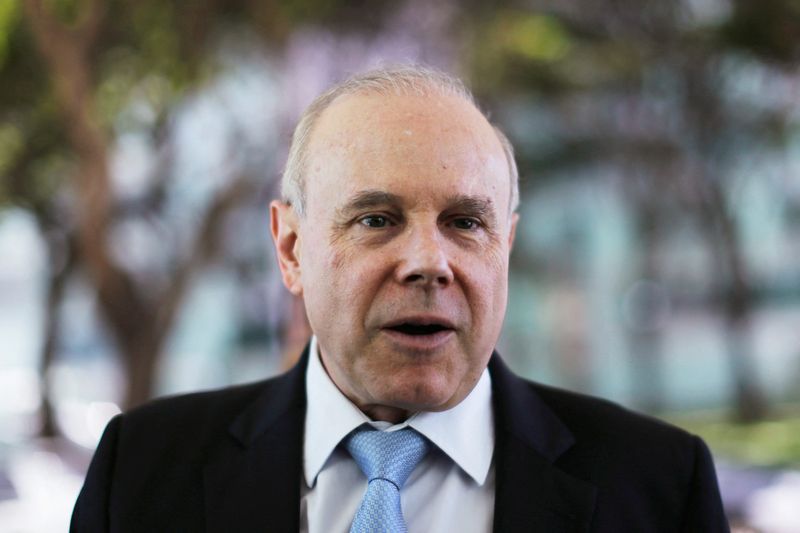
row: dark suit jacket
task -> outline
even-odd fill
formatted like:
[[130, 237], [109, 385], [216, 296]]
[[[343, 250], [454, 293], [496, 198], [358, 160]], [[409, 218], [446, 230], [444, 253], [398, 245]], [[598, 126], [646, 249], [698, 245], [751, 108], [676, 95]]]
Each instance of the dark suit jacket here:
[[[250, 385], [159, 400], [111, 420], [94, 457], [75, 508], [71, 526], [72, 532], [292, 532], [298, 530], [305, 405], [305, 375], [307, 352], [295, 368], [282, 376]], [[695, 436], [606, 402], [528, 382], [512, 374], [495, 353], [490, 363], [496, 426], [496, 496], [494, 526], [495, 532], [727, 532], [712, 461], [704, 443]]]

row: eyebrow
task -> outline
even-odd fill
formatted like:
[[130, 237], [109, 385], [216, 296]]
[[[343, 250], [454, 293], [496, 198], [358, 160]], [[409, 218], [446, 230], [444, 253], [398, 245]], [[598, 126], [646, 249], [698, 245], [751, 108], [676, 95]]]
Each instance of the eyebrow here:
[[[363, 190], [354, 194], [346, 204], [336, 210], [338, 217], [343, 218], [348, 218], [349, 214], [381, 206], [400, 206], [404, 203], [399, 195], [380, 190]], [[491, 198], [458, 194], [446, 198], [447, 212], [458, 211], [467, 213], [473, 216], [483, 217], [489, 222], [496, 222], [494, 203]]]
[[465, 195], [455, 195], [447, 199], [448, 211], [462, 211], [471, 215], [485, 218], [488, 222], [493, 223], [496, 221], [496, 216], [493, 201], [487, 197], [480, 197]]
[[392, 205], [397, 206], [402, 204], [400, 196], [385, 191], [375, 190], [364, 190], [357, 193], [344, 205], [337, 209], [337, 216], [345, 218], [351, 213], [380, 206]]
[[494, 206], [492, 200], [487, 197], [479, 197], [459, 194], [449, 197], [447, 201], [447, 205], [450, 206], [449, 209], [457, 208], [473, 212], [477, 214], [493, 214], [494, 210]]

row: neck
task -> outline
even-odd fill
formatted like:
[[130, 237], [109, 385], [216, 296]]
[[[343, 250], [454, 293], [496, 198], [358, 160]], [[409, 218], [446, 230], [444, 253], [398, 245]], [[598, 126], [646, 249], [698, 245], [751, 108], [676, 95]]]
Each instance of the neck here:
[[374, 421], [384, 421], [393, 424], [398, 424], [404, 422], [413, 414], [409, 411], [389, 406], [377, 405], [362, 406], [358, 405], [359, 409], [368, 417]]

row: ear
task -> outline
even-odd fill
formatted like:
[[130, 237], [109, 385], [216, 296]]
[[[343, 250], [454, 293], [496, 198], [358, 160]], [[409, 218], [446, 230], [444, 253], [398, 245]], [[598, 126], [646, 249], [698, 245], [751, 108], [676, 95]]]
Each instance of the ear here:
[[276, 251], [278, 262], [284, 284], [291, 293], [296, 296], [302, 296], [302, 289], [299, 247], [300, 240], [299, 229], [299, 219], [294, 209], [288, 204], [277, 200], [270, 203], [270, 218], [271, 232]]
[[517, 224], [519, 219], [519, 214], [514, 212], [511, 216], [509, 236], [508, 237], [508, 243], [509, 253], [513, 249], [513, 245], [515, 240], [515, 236]]

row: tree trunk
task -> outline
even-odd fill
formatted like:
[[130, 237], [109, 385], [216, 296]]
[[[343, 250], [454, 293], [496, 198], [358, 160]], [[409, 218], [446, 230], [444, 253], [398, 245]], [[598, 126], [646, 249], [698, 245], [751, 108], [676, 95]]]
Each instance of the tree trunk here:
[[127, 373], [127, 387], [123, 402], [123, 409], [126, 410], [140, 405], [151, 399], [154, 394], [154, 377], [156, 373], [156, 367], [160, 357], [161, 343], [153, 342], [153, 338], [146, 338], [141, 341], [134, 341], [120, 347]]
[[127, 372], [129, 386], [125, 394], [124, 406], [128, 408], [141, 404], [152, 396], [154, 373], [161, 350], [192, 276], [200, 264], [216, 254], [218, 246], [218, 229], [225, 215], [241, 201], [253, 196], [253, 186], [242, 177], [233, 180], [227, 188], [212, 201], [203, 217], [189, 254], [175, 261], [176, 267], [171, 286], [166, 287], [141, 282], [115, 261], [109, 250], [108, 236], [115, 214], [116, 207], [112, 193], [108, 151], [108, 132], [101, 127], [95, 116], [95, 98], [90, 50], [100, 29], [107, 5], [101, 0], [87, 0], [85, 14], [75, 27], [67, 27], [57, 19], [42, 0], [25, 0], [25, 11], [38, 47], [47, 64], [69, 141], [78, 161], [78, 170], [72, 177], [76, 201], [74, 216], [77, 222], [76, 244], [81, 261], [95, 290], [100, 312], [115, 341]]
[[709, 224], [710, 237], [715, 243], [714, 248], [717, 252], [717, 259], [725, 279], [721, 303], [725, 320], [727, 349], [734, 390], [734, 418], [741, 422], [753, 422], [764, 418], [768, 411], [766, 399], [760, 389], [754, 369], [751, 335], [751, 318], [754, 305], [754, 299], [745, 265], [739, 237], [735, 222], [726, 208], [722, 191], [715, 181], [709, 187], [709, 202], [714, 224]]
[[[41, 388], [41, 398], [40, 417], [41, 421], [40, 436], [45, 437], [54, 437], [59, 434], [53, 405], [49, 375], [56, 355], [56, 348], [60, 333], [59, 307], [62, 300], [68, 273], [67, 268], [63, 268], [55, 272], [51, 272], [48, 281], [45, 325], [44, 332], [44, 342], [42, 348], [39, 368]], [[50, 264], [52, 269], [53, 263], [52, 259], [53, 255], [52, 249], [50, 255], [51, 259]]]

